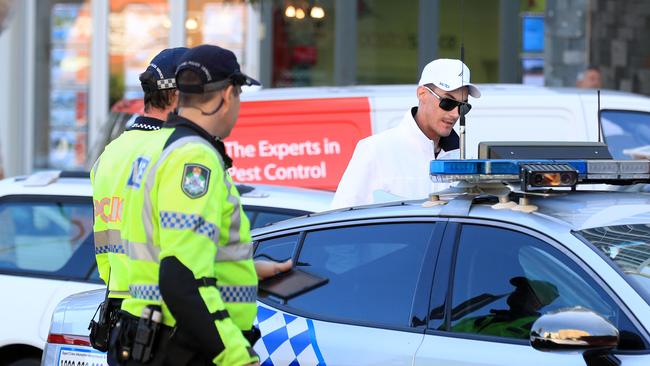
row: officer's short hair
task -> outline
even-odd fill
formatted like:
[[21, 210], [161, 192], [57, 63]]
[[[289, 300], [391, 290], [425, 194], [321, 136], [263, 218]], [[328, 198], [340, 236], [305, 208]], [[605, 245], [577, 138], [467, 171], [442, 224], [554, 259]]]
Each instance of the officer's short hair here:
[[[179, 96], [178, 107], [184, 107], [202, 105], [212, 100], [215, 96], [230, 84], [226, 84], [219, 89], [213, 91], [202, 93], [191, 93], [179, 91]], [[177, 81], [179, 84], [190, 85], [198, 85], [196, 86], [204, 85], [199, 75], [193, 70], [184, 70], [177, 75]]]

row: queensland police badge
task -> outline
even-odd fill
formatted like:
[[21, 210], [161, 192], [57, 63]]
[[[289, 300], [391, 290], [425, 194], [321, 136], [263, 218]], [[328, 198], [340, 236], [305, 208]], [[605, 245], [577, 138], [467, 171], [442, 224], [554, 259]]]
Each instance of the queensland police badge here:
[[185, 194], [191, 198], [197, 198], [203, 196], [207, 192], [210, 174], [210, 169], [204, 166], [197, 164], [185, 164], [184, 168], [182, 185], [182, 189]]

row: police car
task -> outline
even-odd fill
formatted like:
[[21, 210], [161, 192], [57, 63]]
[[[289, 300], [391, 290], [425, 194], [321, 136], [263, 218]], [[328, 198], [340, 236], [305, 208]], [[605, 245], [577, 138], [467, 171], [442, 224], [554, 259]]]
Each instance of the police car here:
[[[490, 144], [483, 148], [484, 156], [516, 156], [525, 160], [492, 160], [432, 161], [431, 178], [438, 182], [461, 181], [424, 201], [400, 201], [331, 211], [280, 222], [254, 231], [255, 257], [281, 261], [292, 257], [297, 269], [329, 280], [325, 284], [288, 299], [271, 292], [260, 292], [256, 323], [263, 337], [254, 345], [263, 365], [457, 365], [461, 366], [516, 365], [649, 365], [650, 357], [650, 194], [594, 190], [593, 184], [629, 184], [650, 181], [650, 162], [603, 159], [603, 144], [561, 147], [570, 160], [525, 159], [529, 151], [553, 153], [554, 147], [537, 148]], [[106, 356], [89, 348], [86, 325], [103, 297], [102, 290], [75, 295], [61, 302], [54, 314], [43, 365], [60, 364], [61, 360], [104, 362]]]
[[[38, 173], [28, 176], [0, 180], [0, 292], [1, 296], [0, 311], [2, 322], [0, 329], [0, 365], [38, 365], [45, 345], [53, 312], [58, 303], [67, 296], [79, 292], [103, 287], [96, 270], [92, 233], [93, 223], [92, 193], [88, 173], [55, 172]], [[239, 185], [245, 210], [254, 226], [263, 226], [268, 223], [329, 208], [332, 192], [258, 185], [244, 186]]]

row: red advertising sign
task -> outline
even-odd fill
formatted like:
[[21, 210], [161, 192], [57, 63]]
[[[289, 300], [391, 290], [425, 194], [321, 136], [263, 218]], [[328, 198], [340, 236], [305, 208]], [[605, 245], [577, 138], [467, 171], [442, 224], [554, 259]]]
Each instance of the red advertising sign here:
[[231, 135], [224, 141], [228, 154], [234, 161], [230, 173], [235, 181], [243, 183], [259, 183], [335, 190], [359, 140], [371, 134], [370, 108], [368, 98], [329, 98], [319, 99], [242, 102], [239, 119]]

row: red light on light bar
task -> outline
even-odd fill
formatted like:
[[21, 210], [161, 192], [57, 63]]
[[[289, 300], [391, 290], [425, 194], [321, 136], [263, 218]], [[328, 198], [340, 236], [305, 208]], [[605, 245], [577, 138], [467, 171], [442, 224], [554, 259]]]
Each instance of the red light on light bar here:
[[49, 334], [47, 340], [48, 343], [60, 344], [73, 345], [87, 346], [91, 346], [89, 339], [89, 337], [85, 336], [64, 335], [62, 334]]

